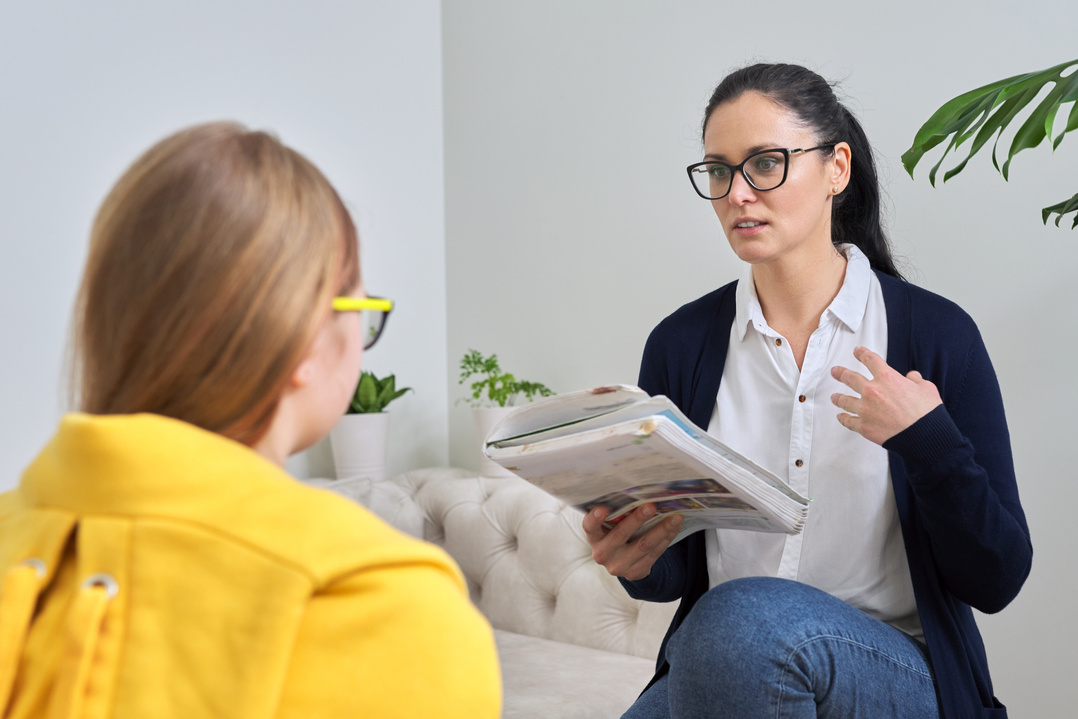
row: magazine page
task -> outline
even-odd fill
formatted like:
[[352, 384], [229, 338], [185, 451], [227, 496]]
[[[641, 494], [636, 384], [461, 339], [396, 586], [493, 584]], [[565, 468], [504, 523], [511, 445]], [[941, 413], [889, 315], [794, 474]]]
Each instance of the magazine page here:
[[502, 442], [553, 428], [564, 426], [606, 414], [649, 399], [649, 395], [638, 388], [625, 385], [611, 385], [574, 392], [561, 394], [535, 401], [515, 409], [492, 428], [485, 441], [489, 444]]
[[796, 500], [803, 499], [791, 487], [769, 471], [724, 444], [694, 424], [668, 399], [658, 395], [667, 401], [667, 406], [662, 414], [672, 420], [682, 432], [684, 436], [679, 437], [674, 432], [668, 436], [685, 451], [700, 451], [694, 446], [698, 444], [752, 473], [755, 477]]
[[756, 478], [797, 501], [805, 500], [785, 482], [769, 471], [729, 447], [691, 423], [675, 406], [666, 415], [674, 420], [682, 434], [669, 433], [670, 440], [685, 452], [699, 452], [701, 446], [749, 472]]
[[619, 406], [608, 412], [575, 421], [505, 438], [488, 441], [487, 445], [501, 448], [525, 445], [585, 432], [589, 430], [613, 425], [628, 421], [655, 416], [677, 410], [667, 397], [662, 396], [650, 397], [645, 396], [644, 401], [635, 401], [627, 405]]
[[671, 422], [661, 422], [655, 430], [676, 454], [686, 453], [690, 458], [688, 463], [693, 464], [697, 461], [705, 467], [705, 472], [715, 473], [723, 478], [728, 486], [752, 505], [786, 526], [799, 531], [807, 511], [809, 500], [800, 495], [775, 475], [729, 450], [712, 438], [706, 437], [716, 444], [724, 452], [712, 452], [708, 444], [694, 442], [683, 432], [681, 427]]
[[640, 536], [672, 514], [681, 514], [683, 518], [682, 529], [674, 542], [702, 528], [721, 526], [763, 531], [768, 531], [768, 521], [760, 512], [713, 479], [701, 478], [643, 485], [609, 493], [575, 506], [586, 514], [600, 505], [610, 509], [605, 524], [611, 529], [644, 503], [654, 503], [657, 512], [632, 534], [631, 539]]

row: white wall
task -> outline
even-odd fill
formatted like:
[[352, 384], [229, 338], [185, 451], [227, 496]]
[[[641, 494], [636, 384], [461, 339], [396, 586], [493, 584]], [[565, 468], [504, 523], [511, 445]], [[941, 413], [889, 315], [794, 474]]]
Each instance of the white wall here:
[[[80, 274], [92, 216], [110, 186], [137, 155], [162, 136], [193, 122], [228, 118], [271, 131], [313, 160], [330, 178], [354, 213], [361, 235], [364, 278], [369, 289], [399, 302], [383, 341], [365, 356], [365, 367], [416, 389], [392, 405], [391, 471], [446, 462], [445, 298], [440, 5], [436, 0], [404, 3], [358, 2], [223, 2], [204, 0], [164, 3], [112, 0], [89, 3], [45, 2], [0, 4], [0, 321], [3, 415], [0, 421], [0, 490], [14, 485], [20, 472], [52, 432], [62, 407], [59, 389], [67, 322]], [[327, 450], [322, 444], [290, 465], [301, 474], [330, 475]]]
[[[898, 163], [918, 127], [944, 100], [990, 81], [1074, 58], [1073, 2], [1036, 0], [1022, 4], [964, 3], [966, 12], [926, 0], [887, 5], [841, 0], [823, 5], [799, 2], [736, 3], [701, 0], [666, 3], [561, 0], [538, 3], [448, 0], [444, 6], [449, 392], [459, 398], [456, 363], [468, 347], [498, 354], [505, 368], [561, 391], [635, 379], [640, 352], [650, 327], [674, 308], [737, 276], [738, 266], [707, 203], [694, 196], [682, 168], [700, 157], [698, 127], [707, 96], [726, 70], [754, 59], [800, 62], [838, 81], [875, 144], [891, 205], [892, 238], [912, 280], [962, 304], [978, 321], [998, 371], [1008, 411], [1020, 483], [1037, 553], [1033, 572], [1021, 596], [1001, 615], [981, 619], [999, 695], [1017, 717], [1062, 716], [1072, 704], [1069, 682], [1078, 666], [1078, 623], [1072, 620], [1078, 573], [1069, 542], [1072, 509], [1078, 502], [1071, 451], [1078, 391], [1072, 366], [1078, 346], [1078, 232], [1041, 226], [1039, 209], [1074, 194], [1078, 136], [1069, 137], [1054, 155], [1043, 147], [1015, 159], [1009, 185], [995, 174], [987, 157], [980, 157], [946, 187], [931, 189], [924, 166], [912, 182]], [[451, 458], [454, 464], [474, 465], [473, 434], [465, 407], [450, 407]]]

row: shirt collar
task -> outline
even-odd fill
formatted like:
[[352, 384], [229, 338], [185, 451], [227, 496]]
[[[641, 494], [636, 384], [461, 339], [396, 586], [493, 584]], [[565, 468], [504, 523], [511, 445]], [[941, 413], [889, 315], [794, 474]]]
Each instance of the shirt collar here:
[[847, 259], [847, 266], [843, 284], [838, 294], [824, 313], [830, 314], [843, 323], [851, 331], [855, 332], [859, 330], [865, 316], [873, 273], [868, 259], [860, 249], [851, 244], [839, 245], [839, 250], [844, 253]]
[[[840, 321], [853, 332], [858, 331], [865, 315], [873, 274], [868, 259], [860, 249], [850, 243], [837, 246], [848, 260], [843, 283], [838, 294], [825, 311], [821, 325], [831, 316]], [[766, 334], [769, 330], [757, 295], [752, 277], [752, 266], [746, 263], [736, 289], [736, 315], [735, 320], [739, 341], [744, 341], [749, 325], [753, 326], [760, 332]]]
[[749, 325], [754, 326], [760, 333], [765, 333], [769, 330], [756, 292], [752, 272], [751, 264], [745, 264], [735, 291], [736, 308], [735, 325], [737, 329], [739, 341], [744, 341]]

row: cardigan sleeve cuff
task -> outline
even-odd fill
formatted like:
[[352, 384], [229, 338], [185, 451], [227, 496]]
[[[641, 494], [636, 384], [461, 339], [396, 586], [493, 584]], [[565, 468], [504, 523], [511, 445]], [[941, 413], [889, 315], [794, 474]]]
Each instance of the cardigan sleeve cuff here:
[[909, 427], [883, 442], [883, 448], [899, 455], [905, 463], [908, 470], [913, 473], [918, 473], [931, 467], [953, 463], [957, 449], [964, 447], [968, 443], [942, 404], [932, 410]]
[[656, 596], [660, 595], [663, 587], [663, 582], [659, 575], [654, 569], [648, 576], [638, 580], [629, 580], [619, 577], [619, 581], [632, 598], [640, 600], [653, 600]]

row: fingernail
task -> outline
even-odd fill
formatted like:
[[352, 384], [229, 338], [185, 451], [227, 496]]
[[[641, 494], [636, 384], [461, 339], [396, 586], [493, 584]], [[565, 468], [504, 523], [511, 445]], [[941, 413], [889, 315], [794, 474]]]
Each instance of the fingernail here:
[[645, 518], [649, 518], [654, 515], [656, 510], [654, 506], [649, 504], [644, 506], [642, 510], [642, 514]]

